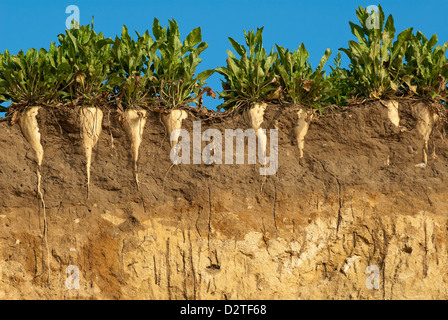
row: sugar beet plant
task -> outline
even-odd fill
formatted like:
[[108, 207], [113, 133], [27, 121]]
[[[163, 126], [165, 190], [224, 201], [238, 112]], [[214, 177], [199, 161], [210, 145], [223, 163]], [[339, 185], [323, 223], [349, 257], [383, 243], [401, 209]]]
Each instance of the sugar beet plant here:
[[78, 105], [101, 106], [108, 102], [110, 93], [114, 85], [108, 80], [117, 78], [110, 76], [114, 63], [111, 53], [111, 45], [114, 41], [109, 38], [106, 39], [102, 33], [95, 33], [92, 20], [91, 25], [86, 25], [71, 29], [58, 36], [60, 45], [54, 48], [55, 52], [49, 56], [52, 66], [57, 68], [62, 65], [68, 66], [62, 76], [65, 76], [62, 93], [62, 97], [63, 101], [76, 101]]
[[447, 102], [448, 98], [447, 82], [448, 76], [448, 61], [446, 56], [446, 52], [448, 48], [448, 42], [442, 45], [436, 45], [439, 41], [435, 33], [429, 40], [424, 36], [422, 32], [418, 31], [412, 38], [409, 44], [406, 54], [406, 65], [403, 76], [404, 84], [405, 89], [419, 96]]
[[356, 88], [354, 85], [353, 77], [353, 73], [351, 69], [342, 68], [342, 61], [341, 52], [338, 52], [337, 56], [333, 59], [333, 66], [330, 66], [331, 71], [327, 79], [329, 81], [327, 82], [331, 87], [331, 94], [328, 95], [327, 99], [328, 104], [332, 105], [341, 106], [345, 106], [348, 102], [354, 95]]
[[154, 19], [153, 26], [153, 34], [156, 40], [150, 50], [154, 53], [156, 48], [158, 55], [151, 55], [153, 62], [151, 69], [154, 73], [155, 78], [153, 86], [158, 103], [163, 109], [172, 109], [181, 106], [193, 103], [200, 105], [201, 98], [203, 93], [214, 96], [214, 93], [208, 88], [203, 88], [207, 80], [214, 72], [214, 70], [206, 70], [196, 75], [196, 70], [199, 64], [203, 60], [198, 57], [208, 46], [208, 43], [202, 41], [201, 29], [198, 27], [190, 32], [183, 42], [181, 42], [178, 24], [175, 20], [169, 20], [169, 27], [162, 27], [157, 19]]
[[356, 12], [360, 25], [350, 22], [352, 34], [357, 37], [357, 41], [349, 41], [349, 48], [341, 48], [340, 50], [346, 53], [350, 61], [350, 68], [353, 73], [353, 86], [357, 88], [355, 94], [362, 97], [377, 99], [388, 96], [394, 95], [398, 92], [401, 85], [401, 77], [404, 66], [404, 59], [408, 43], [411, 37], [412, 32], [412, 28], [407, 29], [400, 33], [394, 41], [396, 31], [394, 25], [394, 21], [391, 14], [385, 20], [385, 14], [379, 4], [377, 13], [369, 14], [366, 9], [360, 6]]
[[244, 32], [247, 48], [230, 37], [229, 40], [233, 48], [239, 56], [238, 59], [232, 51], [228, 50], [227, 66], [215, 68], [217, 72], [224, 76], [223, 87], [223, 91], [219, 93], [224, 102], [220, 107], [224, 109], [234, 108], [269, 99], [275, 92], [276, 88], [273, 84], [277, 79], [275, 72], [275, 65], [277, 58], [277, 53], [272, 50], [269, 55], [263, 47], [262, 28], [258, 28], [256, 32], [252, 31]]
[[112, 39], [104, 37], [102, 33], [95, 32], [92, 19], [91, 25], [86, 25], [68, 30], [58, 36], [60, 44], [49, 57], [57, 57], [51, 60], [52, 65], [56, 66], [68, 64], [69, 68], [63, 76], [65, 77], [63, 84], [61, 101], [74, 106], [80, 106], [79, 119], [82, 143], [86, 155], [87, 198], [89, 194], [90, 178], [90, 169], [93, 149], [98, 141], [102, 130], [103, 109], [108, 108], [111, 101], [111, 94], [114, 84], [109, 80], [117, 78], [111, 77], [114, 63], [111, 53]]
[[[6, 101], [15, 104], [16, 109], [34, 105], [51, 104], [56, 100], [59, 94], [57, 90], [62, 80], [60, 75], [63, 71], [64, 65], [59, 68], [54, 68], [50, 63], [50, 54], [44, 49], [29, 49], [25, 54], [22, 50], [16, 55], [11, 55], [7, 49], [4, 54], [0, 54], [0, 103]], [[0, 111], [7, 111], [5, 108]]]
[[154, 76], [152, 63], [155, 58], [155, 50], [154, 41], [147, 30], [142, 36], [136, 32], [137, 40], [135, 40], [129, 35], [127, 27], [123, 26], [121, 38], [117, 36], [112, 47], [112, 55], [114, 62], [114, 68], [109, 78], [110, 83], [115, 84], [114, 91], [114, 100], [120, 114], [120, 119], [131, 142], [131, 149], [134, 162], [134, 175], [137, 186], [139, 189], [138, 170], [137, 164], [139, 152], [139, 147], [143, 138], [143, 131], [146, 121], [147, 108], [154, 103], [155, 95], [153, 88], [153, 84], [156, 79]]
[[223, 87], [224, 91], [219, 93], [224, 100], [222, 108], [227, 109], [262, 101], [278, 100], [289, 103], [306, 105], [321, 110], [322, 105], [326, 104], [333, 92], [323, 69], [332, 51], [327, 49], [317, 68], [313, 69], [308, 61], [309, 54], [304, 45], [300, 45], [298, 49], [292, 52], [276, 44], [277, 52], [273, 50], [268, 54], [263, 47], [262, 28], [258, 28], [257, 31], [244, 31], [247, 48], [237, 42], [233, 38], [229, 38], [230, 43], [239, 56], [239, 59], [228, 49], [227, 67], [219, 67], [215, 70], [224, 76]]
[[138, 32], [136, 41], [129, 35], [127, 27], [123, 26], [121, 37], [117, 36], [113, 44], [111, 53], [114, 63], [113, 72], [109, 75], [108, 80], [111, 84], [115, 85], [114, 90], [115, 100], [118, 108], [123, 110], [123, 108], [137, 108], [146, 107], [149, 103], [154, 102], [154, 90], [150, 90], [155, 79], [152, 65], [155, 55], [155, 50], [154, 41], [147, 30], [142, 36]]
[[327, 49], [317, 68], [314, 71], [308, 61], [309, 54], [302, 42], [297, 50], [292, 52], [278, 45], [276, 45], [278, 51], [279, 57], [275, 70], [280, 78], [280, 83], [282, 90], [282, 95], [285, 101], [313, 107], [321, 111], [322, 104], [326, 102], [332, 94], [331, 87], [323, 69], [331, 53], [331, 49]]

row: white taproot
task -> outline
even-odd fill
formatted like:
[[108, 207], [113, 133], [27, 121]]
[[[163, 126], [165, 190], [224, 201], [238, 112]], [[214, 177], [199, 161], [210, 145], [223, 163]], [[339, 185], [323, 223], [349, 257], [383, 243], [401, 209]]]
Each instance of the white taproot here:
[[[188, 117], [188, 113], [184, 110], [180, 110], [176, 109], [177, 110], [172, 110], [168, 113], [161, 114], [162, 120], [166, 128], [167, 132], [170, 137], [170, 143], [172, 148], [176, 145], [177, 145], [180, 134], [180, 130], [182, 126], [182, 121], [184, 120]], [[174, 136], [171, 136], [173, 132], [174, 131], [175, 131], [173, 135]]]
[[299, 148], [300, 158], [302, 158], [304, 154], [303, 150], [304, 148], [305, 141], [305, 137], [308, 131], [310, 123], [314, 115], [311, 111], [305, 111], [302, 107], [297, 113], [297, 122], [295, 128], [294, 126], [294, 131], [298, 147]]
[[81, 134], [83, 142], [83, 145], [86, 157], [87, 185], [88, 191], [90, 184], [90, 170], [92, 154], [93, 149], [96, 144], [97, 143], [102, 130], [102, 123], [103, 113], [101, 109], [94, 107], [82, 107], [80, 110], [80, 114]]
[[146, 119], [147, 111], [143, 109], [127, 109], [124, 114], [123, 121], [125, 130], [128, 135], [131, 142], [131, 148], [133, 157], [134, 165], [134, 172], [137, 188], [139, 188], [138, 171], [138, 164], [139, 148], [142, 142], [143, 134], [144, 127], [146, 123]]
[[438, 121], [439, 117], [438, 115], [430, 110], [426, 104], [420, 102], [416, 104], [415, 103], [412, 107], [412, 112], [414, 116], [417, 120], [417, 129], [423, 139], [424, 144], [423, 147], [423, 160], [425, 164], [427, 164], [427, 160], [428, 142], [434, 126], [437, 121]]
[[399, 105], [397, 101], [393, 100], [387, 100], [389, 101], [384, 101], [384, 104], [387, 106], [388, 110], [388, 117], [391, 122], [397, 127], [399, 127], [400, 119], [398, 109], [399, 109]]

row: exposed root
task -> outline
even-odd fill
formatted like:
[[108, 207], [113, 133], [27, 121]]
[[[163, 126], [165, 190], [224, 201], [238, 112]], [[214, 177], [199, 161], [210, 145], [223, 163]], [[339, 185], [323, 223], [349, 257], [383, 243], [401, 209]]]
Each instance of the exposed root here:
[[297, 124], [294, 129], [294, 131], [298, 147], [299, 148], [300, 158], [302, 158], [304, 154], [303, 152], [305, 140], [305, 137], [308, 131], [310, 122], [312, 121], [314, 114], [312, 111], [305, 111], [302, 107], [297, 113]]
[[437, 123], [439, 119], [438, 114], [430, 110], [426, 104], [419, 102], [419, 103], [412, 105], [411, 109], [414, 116], [417, 120], [417, 129], [423, 139], [423, 161], [426, 165], [427, 163], [428, 143], [429, 139], [434, 127], [435, 123]]
[[267, 105], [266, 103], [256, 103], [248, 109], [247, 110], [243, 115], [246, 121], [255, 131], [258, 135], [258, 129], [260, 129], [262, 122], [263, 124], [264, 118], [264, 113], [266, 109]]
[[278, 230], [276, 222], [276, 212], [277, 196], [277, 188], [275, 182], [274, 184], [274, 196], [273, 213], [273, 219], [276, 232], [278, 232]]
[[109, 110], [108, 113], [108, 121], [109, 125], [108, 127], [109, 129], [109, 133], [111, 142], [111, 146], [112, 150], [115, 150], [114, 139], [111, 129], [111, 123], [110, 118], [111, 110]]
[[138, 191], [140, 189], [138, 175], [138, 164], [139, 148], [141, 144], [143, 135], [143, 131], [146, 121], [146, 117], [147, 111], [142, 109], [127, 109], [124, 114], [123, 120], [124, 127], [131, 141], [131, 147], [133, 156], [134, 166], [134, 176]]
[[188, 117], [188, 113], [184, 110], [179, 110], [175, 109], [177, 110], [171, 110], [170, 113], [162, 113], [161, 116], [163, 123], [164, 124], [168, 134], [170, 137], [170, 144], [172, 148], [176, 145], [177, 145], [180, 134], [179, 130], [178, 132], [173, 132], [178, 129], [181, 129], [182, 125], [182, 121]]
[[94, 107], [82, 107], [80, 111], [81, 134], [86, 157], [87, 186], [87, 198], [89, 197], [90, 177], [90, 169], [91, 163], [92, 151], [97, 142], [102, 129], [102, 123], [103, 113], [101, 109]]
[[48, 226], [46, 214], [46, 208], [44, 199], [43, 194], [41, 188], [41, 166], [43, 159], [43, 148], [40, 142], [41, 137], [37, 121], [37, 115], [39, 111], [40, 107], [36, 106], [25, 109], [20, 115], [18, 122], [22, 132], [27, 141], [29, 142], [33, 149], [36, 155], [37, 163], [37, 168], [36, 172], [37, 178], [37, 192], [42, 205], [44, 218], [44, 226], [43, 235], [45, 243], [47, 254], [47, 263], [48, 275], [47, 282], [50, 283], [50, 277], [51, 273], [50, 266], [50, 256], [47, 236], [48, 230]]
[[399, 105], [397, 101], [393, 100], [389, 100], [385, 101], [381, 100], [381, 102], [388, 110], [388, 117], [391, 122], [397, 127], [399, 127], [400, 123], [399, 112], [398, 114]]
[[27, 108], [20, 116], [18, 122], [22, 132], [27, 141], [29, 142], [35, 152], [37, 159], [37, 163], [40, 168], [43, 158], [43, 148], [40, 142], [41, 136], [40, 134], [36, 117], [40, 108], [36, 106], [36, 107]]
[[47, 283], [49, 284], [51, 279], [50, 258], [50, 256], [47, 233], [48, 235], [48, 225], [46, 213], [46, 207], [43, 195], [41, 189], [41, 178], [40, 169], [38, 166], [37, 171], [38, 185], [37, 189], [38, 193], [42, 206], [43, 210], [44, 222], [44, 227], [43, 234], [46, 248], [47, 256], [47, 266], [48, 274]]
[[261, 148], [262, 159], [266, 156], [267, 137], [265, 131], [261, 129], [261, 125], [264, 120], [264, 113], [266, 109], [267, 105], [266, 103], [256, 103], [244, 112], [243, 116], [245, 120], [252, 128], [255, 132], [259, 141], [259, 145]]
[[162, 181], [162, 190], [164, 190], [164, 183], [167, 176], [167, 175], [171, 169], [174, 165], [174, 163], [172, 163], [166, 172], [165, 171], [164, 177]]

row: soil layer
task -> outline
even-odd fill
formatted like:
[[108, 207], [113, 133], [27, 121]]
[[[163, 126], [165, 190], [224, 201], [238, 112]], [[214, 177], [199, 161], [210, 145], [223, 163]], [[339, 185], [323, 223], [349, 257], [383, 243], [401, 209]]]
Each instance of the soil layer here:
[[[412, 114], [411, 102], [399, 102], [400, 127], [396, 127], [388, 118], [387, 108], [377, 101], [314, 117], [306, 136], [302, 159], [294, 134], [297, 110], [270, 104], [266, 110], [262, 129], [278, 129], [278, 169], [275, 175], [260, 176], [260, 164], [173, 164], [170, 158], [170, 140], [158, 113], [148, 113], [138, 160], [139, 191], [135, 182], [131, 143], [116, 112], [104, 112], [102, 133], [92, 155], [90, 189], [87, 199], [86, 168], [77, 109], [41, 109], [37, 117], [44, 151], [41, 188], [45, 201], [48, 229], [47, 237], [50, 255], [50, 278], [48, 282], [47, 255], [43, 233], [43, 208], [37, 194], [36, 157], [17, 124], [0, 123], [0, 299], [442, 299], [448, 298], [447, 276], [448, 208], [448, 147], [443, 124], [434, 128], [429, 143], [427, 165], [423, 163], [424, 140], [416, 129], [417, 120]], [[218, 129], [224, 138], [225, 129], [249, 129], [248, 125], [239, 114], [223, 118], [192, 113], [182, 122], [193, 143], [193, 121], [200, 121], [202, 132], [209, 128]], [[79, 272], [79, 288], [73, 288], [73, 275], [66, 273], [68, 266], [75, 266]]]

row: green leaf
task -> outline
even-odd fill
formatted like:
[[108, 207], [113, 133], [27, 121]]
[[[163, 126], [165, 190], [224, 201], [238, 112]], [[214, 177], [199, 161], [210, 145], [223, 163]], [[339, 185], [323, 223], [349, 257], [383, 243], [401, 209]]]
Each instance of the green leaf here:
[[200, 43], [202, 40], [201, 32], [201, 28], [199, 27], [191, 31], [184, 41], [183, 45], [189, 47], [193, 47]]
[[394, 38], [395, 33], [394, 20], [392, 15], [389, 15], [385, 25], [383, 36], [383, 40], [385, 35], [391, 40]]
[[155, 35], [156, 40], [163, 39], [161, 38], [165, 36], [165, 32], [164, 28], [161, 27], [158, 19], [154, 18], [153, 23], [153, 27], [152, 29], [154, 37]]
[[101, 50], [104, 46], [108, 46], [114, 43], [115, 42], [111, 39], [109, 38], [107, 39], [102, 39], [96, 42], [95, 44], [96, 50]]
[[428, 50], [432, 50], [438, 42], [438, 38], [436, 34], [434, 34], [428, 42], [426, 46]]
[[208, 48], [209, 45], [205, 42], [201, 42], [196, 48], [194, 52], [195, 52], [195, 54], [199, 56], [204, 50]]
[[359, 42], [366, 42], [365, 36], [364, 34], [364, 30], [362, 27], [351, 22], [349, 22], [349, 26], [350, 24], [352, 34], [355, 35]]
[[210, 70], [206, 70], [198, 74], [197, 79], [200, 82], [204, 82], [216, 71], [212, 69], [208, 69]]
[[243, 46], [236, 42], [233, 38], [230, 37], [228, 38], [232, 46], [235, 50], [241, 57], [246, 55], [246, 50]]
[[230, 70], [224, 67], [218, 67], [214, 69], [216, 70], [215, 71], [227, 77], [230, 77], [229, 71]]
[[323, 57], [321, 59], [318, 67], [316, 71], [319, 72], [321, 72], [323, 69], [331, 54], [331, 50], [330, 49], [326, 49], [326, 50]]

